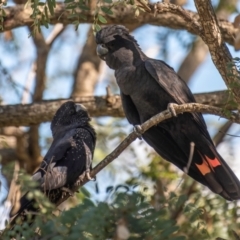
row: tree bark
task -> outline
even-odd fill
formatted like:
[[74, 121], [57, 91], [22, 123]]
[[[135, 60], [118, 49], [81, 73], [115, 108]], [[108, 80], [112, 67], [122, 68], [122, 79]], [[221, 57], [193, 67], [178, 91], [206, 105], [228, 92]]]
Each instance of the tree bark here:
[[[77, 103], [83, 104], [88, 110], [90, 116], [95, 117], [105, 116], [120, 117], [124, 117], [124, 115], [121, 103], [121, 99], [119, 95], [113, 95], [109, 96], [98, 96], [78, 97], [66, 99], [50, 100], [46, 100], [39, 102], [31, 104], [20, 104], [12, 105], [0, 106], [0, 127], [11, 126], [29, 126], [37, 124], [44, 122], [50, 121], [57, 110], [64, 102], [71, 100]], [[226, 110], [236, 110], [233, 106], [227, 104], [228, 95], [228, 91], [218, 91], [220, 92], [200, 93], [194, 95], [197, 102], [203, 104], [215, 106], [222, 107]]]
[[192, 76], [196, 70], [204, 60], [205, 60], [208, 53], [209, 52], [207, 47], [205, 43], [199, 38], [197, 38], [195, 42], [193, 44], [191, 49], [182, 63], [178, 71], [178, 75], [187, 83], [189, 82]]
[[240, 77], [240, 73], [236, 70], [235, 66], [228, 68], [228, 66], [232, 61], [232, 57], [225, 43], [220, 29], [219, 24], [212, 6], [210, 0], [195, 0], [195, 4], [199, 14], [201, 26], [202, 29], [200, 33], [201, 37], [208, 46], [213, 61], [218, 70], [229, 89], [231, 90], [234, 96], [235, 101], [240, 105], [240, 86], [239, 81], [236, 77]]
[[[199, 27], [195, 27], [191, 22], [197, 22], [199, 18], [198, 14], [187, 10], [185, 10], [178, 6], [172, 4], [166, 3], [159, 3], [157, 4], [149, 4], [151, 9], [155, 9], [155, 6], [158, 6], [156, 13], [154, 14], [146, 12], [142, 12], [136, 19], [135, 14], [135, 9], [129, 6], [118, 5], [112, 8], [114, 14], [110, 16], [109, 15], [105, 16], [109, 24], [118, 24], [120, 23], [127, 26], [135, 28], [145, 24], [153, 24], [151, 25], [170, 27], [168, 28], [186, 30], [193, 34], [200, 35], [201, 33]], [[4, 31], [9, 30], [14, 28], [33, 24], [33, 19], [30, 17], [32, 12], [31, 8], [29, 6], [25, 7], [22, 5], [18, 5], [16, 6], [8, 7], [4, 8], [6, 15], [4, 19], [3, 25]], [[54, 15], [50, 17], [50, 24], [62, 23], [66, 25], [78, 19], [75, 18], [69, 19], [69, 11], [66, 10], [66, 5], [62, 3], [57, 3], [54, 11]], [[238, 28], [235, 28], [233, 24], [227, 21], [223, 20], [219, 20], [219, 24], [220, 28], [224, 41], [234, 46], [234, 39], [238, 31]], [[92, 23], [94, 20], [94, 11], [84, 13], [80, 10], [78, 11], [86, 16], [85, 20], [80, 17], [80, 23]], [[180, 8], [182, 13], [190, 17], [188, 19], [184, 18], [182, 14], [176, 11], [176, 7]]]
[[97, 56], [96, 52], [96, 48], [95, 37], [94, 37], [92, 29], [90, 28], [88, 32], [88, 36], [80, 57], [78, 63], [75, 73], [75, 79], [72, 92], [72, 97], [81, 96], [90, 96], [94, 94], [95, 85], [96, 85], [99, 75], [100, 68], [100, 64], [102, 63], [101, 59]]

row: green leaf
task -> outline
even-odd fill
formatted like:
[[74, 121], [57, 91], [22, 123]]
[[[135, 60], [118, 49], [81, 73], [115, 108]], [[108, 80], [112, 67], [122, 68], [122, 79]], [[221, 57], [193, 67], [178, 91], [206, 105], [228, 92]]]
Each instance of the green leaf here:
[[46, 6], [45, 5], [44, 10], [46, 19], [49, 21], [48, 10]]
[[107, 20], [105, 19], [106, 18], [101, 15], [98, 15], [98, 18], [100, 22], [105, 24], [106, 22], [107, 24]]
[[79, 8], [83, 10], [89, 11], [90, 10], [88, 6], [81, 4], [79, 4]]
[[70, 4], [65, 8], [68, 9], [75, 9], [76, 7], [76, 5], [74, 4]]
[[6, 17], [6, 11], [5, 13], [4, 9], [2, 9], [2, 16], [5, 17]]
[[47, 1], [47, 2], [50, 14], [53, 15], [54, 15], [54, 7], [52, 1], [48, 0]]
[[[85, 196], [89, 198], [91, 196], [89, 192], [86, 188], [83, 187], [82, 186], [81, 191]], [[75, 25], [79, 24], [79, 22], [77, 23], [76, 21]]]
[[165, 238], [169, 236], [178, 230], [180, 228], [177, 226], [172, 226], [168, 228], [163, 230], [161, 234], [162, 239], [167, 239]]
[[179, 195], [177, 202], [175, 206], [177, 207], [175, 208], [179, 208], [181, 205], [185, 205], [184, 204], [187, 200], [187, 196], [185, 195], [181, 195], [180, 197]]
[[101, 10], [105, 13], [109, 15], [112, 15], [113, 13], [110, 8], [104, 6], [100, 8], [102, 9]]
[[104, 2], [109, 3], [109, 4], [112, 3], [112, 0], [104, 0]]
[[51, 0], [54, 8], [56, 7], [56, 1], [55, 0]]
[[[73, 13], [75, 14], [70, 14], [67, 18], [69, 19], [74, 18], [78, 18], [79, 16], [79, 14], [77, 13]], [[78, 23], [79, 23], [79, 22], [78, 21]], [[74, 23], [73, 22], [73, 24], [74, 24]]]
[[101, 30], [101, 26], [97, 24], [95, 24], [94, 27], [96, 32], [100, 31]]
[[64, 3], [69, 3], [74, 2], [74, 0], [65, 0]]
[[177, 195], [173, 192], [170, 192], [169, 200], [170, 199], [177, 197], [175, 196]]
[[101, 29], [100, 25], [96, 24], [94, 24], [94, 31], [100, 31]]
[[186, 240], [186, 237], [184, 236], [179, 236], [171, 238], [171, 240]]
[[84, 20], [87, 20], [87, 17], [85, 15], [81, 14], [79, 14], [79, 17]]

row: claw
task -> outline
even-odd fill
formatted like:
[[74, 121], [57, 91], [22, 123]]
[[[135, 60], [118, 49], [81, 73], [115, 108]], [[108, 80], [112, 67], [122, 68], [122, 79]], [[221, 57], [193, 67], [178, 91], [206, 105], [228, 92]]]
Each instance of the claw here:
[[133, 128], [133, 130], [137, 135], [140, 140], [142, 140], [142, 129], [140, 125], [135, 125]]
[[179, 105], [175, 104], [176, 103], [169, 103], [167, 107], [167, 109], [171, 112], [172, 116], [177, 117], [177, 115], [174, 107]]
[[80, 175], [74, 185], [77, 186], [81, 186], [81, 185], [85, 178], [88, 180], [93, 181], [97, 180], [96, 179], [96, 177], [92, 178], [91, 178], [90, 174], [90, 170], [88, 169]]
[[77, 186], [81, 186], [81, 184], [83, 181], [85, 177], [86, 172], [83, 172], [78, 178], [74, 185]]
[[61, 189], [62, 193], [62, 197], [64, 197], [66, 194], [67, 193], [71, 196], [75, 195], [74, 194], [74, 192], [73, 192], [69, 189], [65, 187], [62, 187]]
[[86, 178], [91, 181], [95, 181], [97, 179], [95, 178], [91, 178], [90, 174], [90, 170], [86, 170]]

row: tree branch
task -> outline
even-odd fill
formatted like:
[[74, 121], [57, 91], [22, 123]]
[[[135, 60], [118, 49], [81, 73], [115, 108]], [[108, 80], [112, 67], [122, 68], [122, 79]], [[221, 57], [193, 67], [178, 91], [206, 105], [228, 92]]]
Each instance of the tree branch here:
[[[95, 117], [105, 116], [120, 117], [124, 117], [123, 109], [122, 108], [121, 99], [119, 95], [113, 95], [109, 96], [99, 96], [77, 97], [72, 98], [68, 99], [48, 100], [43, 100], [43, 101], [30, 104], [21, 104], [0, 106], [0, 127], [11, 126], [28, 126], [42, 123], [43, 122], [51, 121], [52, 118], [59, 107], [66, 101], [73, 100], [74, 102], [84, 104], [87, 109], [88, 109], [90, 116]], [[228, 93], [227, 91], [218, 91], [220, 92], [200, 93], [194, 95], [197, 102], [203, 104], [211, 105], [213, 106], [222, 107], [227, 110], [237, 110], [230, 105], [227, 105]]]
[[[226, 113], [223, 109], [206, 105], [195, 103], [187, 103], [189, 104], [175, 105], [174, 104], [174, 108], [177, 114], [180, 114], [186, 112], [199, 112], [211, 114], [226, 118], [236, 123], [240, 123], [240, 115], [233, 112], [231, 113]], [[119, 144], [117, 148], [108, 155], [96, 166], [92, 170], [90, 174], [92, 178], [115, 159], [139, 136], [135, 131], [133, 131]], [[142, 124], [140, 129], [142, 134], [150, 128], [154, 126], [167, 119], [172, 118], [172, 114], [170, 110], [166, 110], [154, 116], [147, 121]], [[71, 190], [74, 192], [78, 190], [78, 188], [88, 182], [89, 180], [85, 178], [81, 184], [77, 186], [74, 186]], [[58, 206], [68, 198], [71, 195], [67, 193], [56, 205]]]
[[216, 147], [221, 143], [226, 135], [226, 134], [231, 127], [233, 123], [230, 121], [228, 121], [222, 125], [216, 134], [213, 138], [213, 141]]
[[[168, 3], [158, 3], [157, 5], [149, 4], [149, 7], [154, 11], [155, 6], [158, 6], [157, 13], [156, 15], [151, 13], [143, 12], [135, 19], [135, 9], [129, 6], [118, 5], [112, 8], [113, 12], [113, 16], [105, 15], [109, 25], [110, 24], [119, 24], [119, 22], [124, 25], [128, 26], [130, 28], [134, 27], [135, 28], [145, 24], [149, 24], [168, 27], [173, 29], [177, 29], [186, 30], [193, 34], [200, 35], [201, 26], [198, 22], [199, 17], [197, 13], [182, 9], [180, 6], [175, 5]], [[4, 31], [12, 29], [17, 27], [29, 25], [33, 25], [33, 19], [30, 17], [32, 13], [32, 9], [28, 6], [24, 8], [24, 5], [18, 5], [4, 8], [6, 15], [4, 19], [3, 25]], [[54, 12], [54, 16], [49, 16], [51, 24], [61, 23], [66, 24], [71, 24], [73, 21], [78, 20], [82, 23], [93, 23], [94, 19], [94, 11], [84, 11], [78, 10], [78, 12], [85, 15], [87, 19], [83, 20], [82, 18], [78, 19], [78, 17], [69, 19], [69, 11], [66, 10], [66, 5], [62, 3], [57, 3]], [[234, 45], [234, 39], [238, 31], [238, 28], [235, 28], [233, 24], [227, 21], [223, 20], [224, 21], [219, 20], [219, 24], [220, 28], [224, 41], [228, 42], [229, 44]]]
[[87, 36], [89, 36], [88, 37], [84, 46], [80, 57], [79, 58], [78, 62], [77, 67], [74, 74], [74, 81], [73, 88], [71, 96], [73, 97], [80, 96], [88, 96], [93, 95], [95, 87], [96, 84], [99, 77], [100, 66], [102, 62], [100, 58], [97, 55], [96, 50], [96, 46], [95, 37], [93, 34], [92, 28], [89, 28]]
[[[209, 53], [207, 45], [204, 42], [200, 37], [197, 37], [195, 41], [193, 43], [190, 50], [180, 66], [178, 71], [178, 75], [187, 83], [190, 81], [191, 77], [195, 71], [199, 66], [205, 59], [208, 53]], [[220, 0], [216, 9], [215, 10], [218, 18], [227, 20], [232, 13], [232, 9], [234, 9], [237, 3], [237, 0], [232, 0], [227, 2], [224, 0]], [[172, 0], [171, 3], [172, 3], [177, 0]], [[181, 2], [185, 0], [179, 0]]]
[[191, 49], [180, 66], [178, 71], [178, 75], [187, 83], [190, 81], [192, 76], [196, 70], [203, 62], [205, 60], [208, 53], [208, 49], [206, 45], [199, 36], [192, 45]]
[[45, 39], [46, 43], [49, 47], [50, 48], [58, 37], [58, 35], [59, 37], [64, 30], [65, 30], [66, 26], [63, 26], [65, 25], [58, 23], [60, 24], [56, 24], [54, 28], [47, 38], [46, 37], [46, 41]]
[[221, 29], [212, 6], [210, 0], [195, 0], [195, 4], [199, 14], [202, 31], [200, 31], [200, 36], [208, 46], [213, 61], [218, 70], [229, 89], [231, 89], [234, 95], [234, 97], [237, 103], [240, 103], [240, 88], [239, 81], [236, 77], [240, 77], [240, 73], [236, 69], [235, 67], [229, 68], [233, 71], [231, 75], [228, 66], [232, 61], [232, 57], [226, 45], [222, 36]]

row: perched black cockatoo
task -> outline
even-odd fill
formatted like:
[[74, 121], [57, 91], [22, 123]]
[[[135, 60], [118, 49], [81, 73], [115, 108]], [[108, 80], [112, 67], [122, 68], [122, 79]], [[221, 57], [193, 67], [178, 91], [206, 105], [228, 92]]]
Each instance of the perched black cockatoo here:
[[[125, 27], [120, 25], [112, 25], [102, 29], [96, 34], [97, 52], [100, 58], [104, 60], [109, 67], [115, 70], [115, 75], [120, 91], [124, 112], [129, 122], [134, 125], [141, 124], [153, 116], [168, 108], [169, 103], [180, 104], [196, 102], [190, 90], [183, 80], [178, 76], [174, 70], [163, 61], [149, 58], [142, 52], [138, 44]], [[183, 170], [187, 166], [190, 150], [190, 143], [194, 141], [195, 147], [192, 161], [188, 171], [188, 174], [197, 181], [207, 186], [214, 192], [229, 200], [240, 199], [240, 183], [238, 179], [217, 151], [209, 135], [204, 119], [200, 113], [184, 113], [163, 122], [151, 128], [143, 134], [143, 138], [148, 144], [154, 148], [157, 153], [167, 160]]]
[[[53, 204], [57, 203], [64, 193], [66, 191], [73, 186], [80, 176], [90, 178], [89, 172], [91, 168], [92, 159], [96, 141], [96, 135], [94, 129], [89, 123], [90, 119], [86, 110], [81, 104], [76, 104], [72, 101], [68, 101], [61, 106], [57, 111], [51, 123], [51, 129], [53, 137], [53, 141], [38, 170], [33, 174], [32, 179], [38, 182], [40, 188], [46, 195]], [[20, 207], [16, 214], [14, 212], [14, 219], [20, 216], [25, 220], [26, 211], [36, 211], [34, 204], [34, 200], [28, 200], [26, 193], [20, 200]]]

